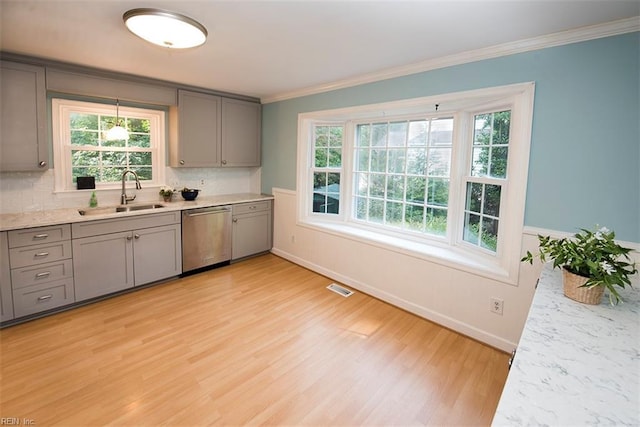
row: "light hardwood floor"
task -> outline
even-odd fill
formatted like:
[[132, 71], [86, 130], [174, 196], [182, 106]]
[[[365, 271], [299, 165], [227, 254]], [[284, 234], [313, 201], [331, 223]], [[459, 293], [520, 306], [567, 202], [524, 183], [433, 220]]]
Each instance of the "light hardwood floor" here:
[[166, 425], [177, 426], [218, 425], [489, 425], [507, 375], [508, 355], [358, 292], [347, 299], [325, 289], [331, 280], [269, 254], [240, 263], [169, 282], [0, 331], [1, 359], [0, 416], [33, 419], [37, 426]]

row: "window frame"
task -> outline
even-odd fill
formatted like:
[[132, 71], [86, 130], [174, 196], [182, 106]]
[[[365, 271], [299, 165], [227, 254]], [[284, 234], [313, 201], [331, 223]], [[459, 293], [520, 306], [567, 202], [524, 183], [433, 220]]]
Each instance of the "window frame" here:
[[[297, 188], [303, 190], [297, 192], [297, 224], [306, 227], [435, 262], [513, 285], [517, 284], [524, 216], [535, 86], [533, 82], [532, 82], [369, 105], [303, 113], [298, 116]], [[353, 192], [356, 126], [363, 121], [391, 121], [403, 117], [412, 117], [421, 114], [428, 116], [454, 116], [454, 127], [446, 236], [417, 236], [359, 222], [352, 218], [355, 207]], [[476, 182], [479, 177], [471, 176], [474, 114], [511, 110], [510, 137], [507, 165], [507, 178], [501, 184], [500, 207], [500, 220], [498, 226], [498, 245], [495, 253], [463, 240], [466, 182]], [[341, 175], [340, 214], [311, 213], [311, 205], [313, 181], [309, 174], [313, 150], [309, 150], [312, 130], [315, 123], [344, 123], [343, 154]]]
[[[89, 102], [56, 97], [51, 99], [52, 111], [52, 126], [53, 132], [52, 136], [54, 161], [54, 173], [55, 183], [54, 192], [58, 193], [78, 191], [72, 179], [72, 168], [71, 153], [73, 148], [71, 144], [70, 113], [76, 112], [114, 116], [115, 110], [114, 105], [98, 102]], [[166, 111], [159, 109], [130, 107], [119, 105], [119, 118], [130, 117], [150, 120], [150, 148], [142, 150], [133, 150], [129, 152], [143, 151], [151, 151], [151, 158], [152, 180], [141, 180], [146, 188], [165, 185], [165, 169], [166, 163], [165, 159], [166, 143], [165, 129]], [[120, 189], [121, 181], [116, 182], [96, 182], [96, 190], [109, 190]], [[128, 152], [128, 150], [114, 150]]]

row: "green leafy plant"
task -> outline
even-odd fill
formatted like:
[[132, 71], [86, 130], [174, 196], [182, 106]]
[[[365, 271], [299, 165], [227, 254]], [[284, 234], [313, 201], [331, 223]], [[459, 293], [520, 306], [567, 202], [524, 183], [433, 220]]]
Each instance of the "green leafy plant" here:
[[612, 306], [622, 300], [615, 286], [623, 288], [627, 285], [631, 286], [630, 276], [638, 272], [635, 263], [631, 262], [629, 254], [633, 249], [623, 247], [615, 242], [615, 233], [605, 227], [592, 230], [583, 229], [571, 238], [552, 239], [548, 236], [538, 235], [539, 243], [539, 253], [534, 256], [530, 251], [520, 261], [532, 263], [535, 256], [544, 262], [548, 259], [553, 260], [553, 268], [562, 267], [575, 274], [588, 278], [583, 287], [603, 286], [609, 290], [609, 299]]
[[159, 193], [162, 197], [166, 197], [168, 198], [172, 196], [175, 190], [170, 187], [166, 186], [162, 186], [159, 192]]

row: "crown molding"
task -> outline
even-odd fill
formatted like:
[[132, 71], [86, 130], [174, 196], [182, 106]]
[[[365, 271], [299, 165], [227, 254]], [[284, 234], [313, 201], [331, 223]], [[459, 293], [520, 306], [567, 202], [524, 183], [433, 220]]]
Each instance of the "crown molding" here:
[[391, 68], [329, 83], [264, 97], [260, 100], [264, 104], [271, 103], [355, 86], [447, 67], [542, 49], [585, 41], [628, 33], [640, 31], [640, 16], [554, 33], [548, 35], [516, 41], [438, 58], [423, 61], [409, 65]]

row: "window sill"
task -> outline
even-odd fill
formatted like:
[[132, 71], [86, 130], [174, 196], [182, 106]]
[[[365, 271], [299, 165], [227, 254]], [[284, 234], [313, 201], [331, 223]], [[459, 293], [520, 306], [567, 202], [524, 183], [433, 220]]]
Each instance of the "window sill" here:
[[442, 245], [419, 242], [379, 233], [349, 224], [320, 221], [309, 219], [299, 221], [298, 225], [314, 230], [345, 238], [405, 255], [424, 260], [469, 273], [512, 285], [517, 285], [517, 277], [510, 277], [508, 270], [499, 265], [490, 262], [466, 250]]

